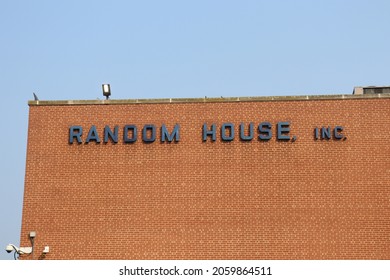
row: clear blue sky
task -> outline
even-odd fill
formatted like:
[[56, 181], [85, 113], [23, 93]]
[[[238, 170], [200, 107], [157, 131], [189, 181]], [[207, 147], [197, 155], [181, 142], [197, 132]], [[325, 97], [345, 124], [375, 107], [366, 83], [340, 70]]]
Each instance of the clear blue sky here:
[[12, 254], [6, 254], [4, 248], [9, 242], [19, 245], [24, 182], [28, 116], [27, 102], [35, 91], [41, 100], [102, 99], [101, 84], [108, 81], [111, 85], [113, 99], [189, 97], [250, 96], [350, 93], [356, 85], [390, 85], [390, 1], [331, 0], [323, 1], [261, 1], [198, 0], [194, 1], [37, 1], [2, 0], [0, 7], [0, 40], [1, 122], [2, 136], [0, 140], [1, 163], [0, 204], [0, 259], [13, 259]]

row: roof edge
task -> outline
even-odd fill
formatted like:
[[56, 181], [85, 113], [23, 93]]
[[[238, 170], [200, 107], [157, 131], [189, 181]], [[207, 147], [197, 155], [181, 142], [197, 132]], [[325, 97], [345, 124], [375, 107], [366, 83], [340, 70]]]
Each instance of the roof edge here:
[[77, 105], [107, 105], [130, 104], [156, 104], [179, 103], [210, 103], [233, 102], [262, 102], [285, 101], [297, 101], [330, 100], [368, 99], [390, 98], [390, 94], [386, 93], [381, 94], [375, 94], [353, 95], [349, 94], [333, 95], [313, 95], [291, 96], [271, 96], [265, 97], [261, 96], [257, 97], [239, 97], [203, 98], [176, 98], [154, 99], [126, 99], [92, 100], [55, 100], [51, 101], [43, 100], [32, 100], [28, 101], [28, 106], [54, 106]]

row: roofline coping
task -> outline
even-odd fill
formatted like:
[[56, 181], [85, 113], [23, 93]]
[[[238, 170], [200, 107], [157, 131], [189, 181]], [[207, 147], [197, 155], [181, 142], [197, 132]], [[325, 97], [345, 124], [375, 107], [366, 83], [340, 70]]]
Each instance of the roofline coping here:
[[28, 106], [53, 106], [76, 105], [102, 105], [137, 104], [161, 104], [194, 103], [212, 103], [235, 102], [262, 102], [285, 101], [303, 101], [326, 100], [339, 100], [362, 99], [371, 99], [390, 98], [390, 94], [386, 93], [380, 94], [373, 94], [353, 95], [349, 94], [329, 95], [312, 95], [290, 96], [271, 96], [263, 97], [265, 96], [251, 97], [223, 97], [217, 98], [213, 97], [207, 98], [173, 98], [151, 99], [119, 99], [97, 100], [50, 100], [52, 101], [44, 100], [32, 100], [28, 101]]

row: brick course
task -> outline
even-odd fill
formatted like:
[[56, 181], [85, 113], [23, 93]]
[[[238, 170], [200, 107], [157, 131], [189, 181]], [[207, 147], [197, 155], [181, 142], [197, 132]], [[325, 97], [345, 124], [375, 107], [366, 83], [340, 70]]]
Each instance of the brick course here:
[[[21, 239], [21, 246], [29, 246], [28, 231], [37, 231], [35, 258], [58, 259], [390, 259], [390, 98], [340, 99], [330, 100], [280, 100], [276, 101], [157, 103], [46, 105], [30, 106], [25, 185]], [[119, 126], [119, 143], [69, 144], [69, 128], [73, 125], [83, 126], [85, 139], [91, 126], [95, 124], [102, 140], [105, 125]], [[343, 125], [346, 139], [314, 140], [314, 127]], [[164, 123], [170, 131], [176, 123], [180, 124], [180, 142], [160, 143], [159, 127]], [[290, 121], [290, 135], [297, 135], [297, 141], [277, 141], [276, 122]], [[123, 126], [134, 123], [138, 128], [138, 141], [128, 144], [122, 142]], [[158, 129], [155, 143], [144, 144], [140, 135], [145, 124], [154, 124]], [[273, 137], [268, 141], [258, 141], [257, 125], [263, 121], [271, 122]], [[235, 139], [230, 142], [221, 141], [220, 126], [228, 122], [235, 124]], [[238, 127], [243, 122], [247, 130], [250, 122], [254, 122], [255, 132], [253, 141], [240, 141]], [[202, 141], [202, 128], [204, 123], [217, 125], [217, 141]], [[39, 254], [47, 244], [51, 252], [45, 256]]]

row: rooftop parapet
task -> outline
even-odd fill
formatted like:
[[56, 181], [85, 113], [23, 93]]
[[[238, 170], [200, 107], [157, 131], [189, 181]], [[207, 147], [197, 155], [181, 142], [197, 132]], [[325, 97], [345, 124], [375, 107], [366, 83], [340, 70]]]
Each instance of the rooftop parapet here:
[[223, 97], [217, 98], [213, 97], [197, 98], [176, 98], [154, 99], [119, 99], [97, 100], [59, 100], [55, 101], [37, 100], [28, 101], [28, 106], [48, 106], [81, 105], [104, 105], [127, 104], [156, 104], [179, 103], [210, 103], [233, 102], [271, 102], [294, 101], [332, 100], [364, 99], [390, 98], [390, 91], [385, 93], [358, 93], [355, 87], [354, 94], [328, 95], [312, 95], [290, 96], [271, 96], [267, 97], [263, 96], [253, 97]]

